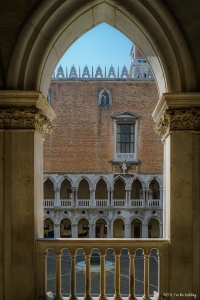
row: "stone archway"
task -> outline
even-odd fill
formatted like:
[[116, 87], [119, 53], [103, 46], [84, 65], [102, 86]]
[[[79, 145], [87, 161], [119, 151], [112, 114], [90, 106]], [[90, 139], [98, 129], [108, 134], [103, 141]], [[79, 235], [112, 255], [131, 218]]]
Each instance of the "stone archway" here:
[[[173, 92], [190, 91], [197, 88], [197, 83], [195, 67], [186, 43], [178, 27], [170, 14], [164, 4], [159, 1], [155, 1], [151, 3], [137, 1], [129, 2], [128, 9], [126, 4], [112, 0], [102, 1], [98, 0], [92, 1], [87, 0], [78, 5], [67, 2], [59, 1], [55, 4], [53, 1], [39, 5], [38, 9], [30, 16], [21, 32], [11, 58], [6, 85], [10, 89], [33, 90], [42, 91], [46, 96], [52, 73], [59, 60], [72, 43], [83, 34], [100, 23], [105, 22], [122, 32], [142, 50], [150, 65], [157, 83], [158, 89], [160, 95], [165, 92]], [[164, 36], [162, 43], [158, 41]]]

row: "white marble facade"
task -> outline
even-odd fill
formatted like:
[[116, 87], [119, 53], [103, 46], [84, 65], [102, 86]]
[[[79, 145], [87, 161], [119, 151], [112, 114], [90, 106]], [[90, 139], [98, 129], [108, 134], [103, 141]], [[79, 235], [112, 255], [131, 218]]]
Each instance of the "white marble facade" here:
[[[138, 175], [130, 174], [77, 174], [44, 173], [44, 191], [45, 189], [45, 183], [50, 182], [50, 187], [51, 199], [47, 199], [48, 195], [44, 195], [44, 222], [47, 226], [45, 231], [45, 236], [58, 238], [61, 237], [105, 237], [109, 238], [116, 237], [134, 238], [163, 237], [162, 229], [163, 185], [163, 176], [160, 174], [142, 174]], [[86, 197], [78, 197], [80, 184], [83, 179], [86, 182], [89, 190]], [[107, 197], [98, 197], [97, 190], [99, 189], [98, 184], [100, 180], [104, 181], [107, 192], [106, 193]], [[66, 179], [70, 188], [66, 194], [65, 200], [61, 193], [62, 185]], [[135, 188], [134, 183], [136, 180], [139, 185], [139, 191], [133, 195], [132, 190]], [[152, 182], [157, 185], [158, 193], [153, 195], [152, 188]], [[120, 191], [116, 193], [116, 190], [121, 188], [122, 190], [120, 195]], [[117, 187], [118, 182], [121, 186]], [[125, 195], [119, 199], [122, 194]]]

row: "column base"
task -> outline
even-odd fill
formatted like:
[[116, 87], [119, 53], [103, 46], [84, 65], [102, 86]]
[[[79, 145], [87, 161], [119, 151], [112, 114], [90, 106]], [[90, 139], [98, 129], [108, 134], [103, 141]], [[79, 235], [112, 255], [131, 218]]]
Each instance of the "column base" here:
[[130, 300], [136, 300], [136, 296], [135, 295], [133, 296], [129, 295], [128, 298]]
[[114, 296], [113, 300], [122, 300], [124, 299], [120, 296], [122, 295], [114, 295]]
[[106, 295], [102, 296], [100, 295], [98, 299], [99, 300], [107, 300], [107, 299]]
[[72, 296], [72, 294], [69, 298], [69, 300], [78, 300], [78, 297], [75, 295]]
[[145, 300], [151, 300], [150, 296], [148, 295], [143, 295], [142, 299]]
[[92, 300], [93, 299], [91, 295], [85, 295], [84, 298], [84, 300]]
[[58, 296], [55, 296], [54, 300], [63, 300], [63, 299], [62, 295]]

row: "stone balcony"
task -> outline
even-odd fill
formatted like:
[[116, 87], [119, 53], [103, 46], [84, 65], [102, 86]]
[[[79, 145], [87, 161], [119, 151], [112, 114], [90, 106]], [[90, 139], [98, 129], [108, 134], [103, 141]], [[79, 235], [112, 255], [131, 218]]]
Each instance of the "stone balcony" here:
[[[47, 255], [50, 248], [54, 250], [56, 262], [56, 294], [54, 299], [59, 300], [63, 299], [61, 292], [63, 286], [62, 282], [61, 269], [62, 267], [61, 260], [64, 249], [68, 249], [71, 257], [70, 270], [70, 299], [77, 299], [76, 285], [83, 284], [77, 281], [76, 272], [76, 260], [77, 250], [81, 248], [84, 250], [85, 258], [85, 297], [83, 294], [80, 299], [84, 296], [85, 300], [92, 300], [91, 289], [91, 269], [90, 260], [93, 249], [98, 249], [100, 257], [100, 277], [99, 281], [100, 291], [99, 300], [107, 299], [106, 292], [106, 263], [105, 259], [107, 249], [112, 248], [114, 251], [115, 262], [114, 275], [115, 289], [114, 300], [122, 300], [120, 292], [120, 257], [123, 249], [128, 249], [129, 261], [129, 290], [127, 291], [129, 294], [128, 300], [132, 300], [136, 299], [135, 290], [135, 257], [137, 249], [142, 249], [144, 264], [144, 281], [143, 285], [144, 292], [143, 299], [161, 299], [165, 292], [168, 291], [168, 280], [169, 252], [170, 244], [167, 239], [114, 239], [91, 239], [36, 239], [36, 246], [36, 299], [40, 299], [47, 293]], [[149, 262], [152, 249], [157, 249], [158, 261], [158, 290], [154, 292], [154, 297], [150, 297], [149, 292], [149, 280], [150, 276], [149, 269]]]

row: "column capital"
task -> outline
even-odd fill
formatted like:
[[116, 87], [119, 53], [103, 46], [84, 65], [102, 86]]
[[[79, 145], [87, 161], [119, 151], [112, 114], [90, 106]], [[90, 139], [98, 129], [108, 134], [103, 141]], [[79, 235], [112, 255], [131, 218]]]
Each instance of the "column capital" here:
[[156, 123], [155, 128], [155, 132], [165, 138], [169, 133], [169, 131], [174, 130], [200, 130], [200, 93], [165, 93], [162, 97], [158, 103], [152, 115], [155, 122]]
[[52, 126], [50, 121], [54, 119], [55, 115], [53, 110], [42, 93], [34, 91], [0, 91], [0, 129], [9, 130], [18, 130], [23, 129], [32, 130], [30, 129], [37, 130], [40, 134], [51, 133], [52, 131]]

